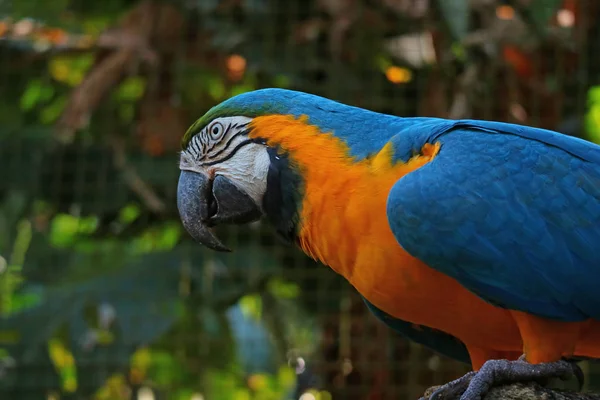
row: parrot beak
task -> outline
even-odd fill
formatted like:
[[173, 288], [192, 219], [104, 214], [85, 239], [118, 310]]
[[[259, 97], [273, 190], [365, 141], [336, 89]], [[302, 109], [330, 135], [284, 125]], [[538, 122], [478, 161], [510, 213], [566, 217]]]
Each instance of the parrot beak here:
[[210, 228], [218, 224], [243, 224], [258, 220], [262, 215], [261, 209], [252, 198], [238, 188], [228, 179], [223, 176], [217, 175], [213, 181], [201, 173], [183, 170], [180, 175], [177, 192], [177, 204], [181, 220], [186, 231], [198, 242], [214, 250], [227, 252], [231, 250], [220, 241]]

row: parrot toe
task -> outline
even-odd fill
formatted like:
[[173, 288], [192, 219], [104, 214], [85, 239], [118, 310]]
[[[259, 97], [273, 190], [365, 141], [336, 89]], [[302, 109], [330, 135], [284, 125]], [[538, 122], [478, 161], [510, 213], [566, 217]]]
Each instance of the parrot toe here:
[[472, 371], [459, 378], [450, 382], [439, 387], [427, 398], [422, 397], [422, 398], [418, 400], [434, 400], [455, 399], [465, 392], [468, 387], [471, 380], [476, 374], [476, 372]]
[[580, 390], [583, 385], [583, 372], [576, 363], [563, 360], [555, 362], [536, 364], [532, 364], [520, 359], [515, 361], [501, 360], [488, 360], [479, 371], [470, 373], [437, 389], [429, 398], [429, 400], [456, 399], [460, 395], [460, 400], [482, 400], [493, 386], [520, 382], [533, 381], [545, 384], [549, 378], [558, 378], [566, 380], [574, 376], [578, 379]]

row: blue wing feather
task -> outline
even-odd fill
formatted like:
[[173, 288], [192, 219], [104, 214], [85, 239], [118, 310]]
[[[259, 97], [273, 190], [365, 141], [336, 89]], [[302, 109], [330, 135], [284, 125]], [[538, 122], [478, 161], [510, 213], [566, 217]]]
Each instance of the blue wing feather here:
[[432, 142], [437, 139], [442, 145], [440, 152], [432, 162], [400, 179], [393, 187], [388, 198], [387, 212], [391, 228], [399, 243], [411, 254], [436, 269], [457, 279], [461, 284], [491, 303], [555, 319], [573, 321], [600, 317], [600, 257], [596, 253], [600, 240], [600, 147], [588, 142], [549, 131], [509, 124], [480, 121], [445, 121], [444, 129], [429, 131], [425, 140]]

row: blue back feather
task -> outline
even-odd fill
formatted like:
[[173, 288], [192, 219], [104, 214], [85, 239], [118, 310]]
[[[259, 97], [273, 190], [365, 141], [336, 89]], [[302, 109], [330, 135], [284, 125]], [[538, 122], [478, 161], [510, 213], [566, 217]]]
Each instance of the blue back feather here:
[[493, 304], [558, 320], [575, 321], [591, 318], [600, 319], [600, 260], [596, 250], [600, 240], [600, 147], [582, 140], [539, 129], [481, 121], [457, 121], [452, 128], [435, 137], [442, 145], [439, 155], [430, 163], [399, 180], [390, 192], [387, 209], [390, 225], [399, 243], [412, 255], [419, 258], [432, 267], [456, 279], [467, 288]]

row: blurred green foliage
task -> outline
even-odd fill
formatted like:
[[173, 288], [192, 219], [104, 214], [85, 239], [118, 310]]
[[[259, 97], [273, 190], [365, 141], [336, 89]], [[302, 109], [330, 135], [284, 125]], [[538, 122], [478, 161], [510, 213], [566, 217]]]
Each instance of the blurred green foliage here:
[[600, 86], [595, 86], [589, 89], [587, 101], [588, 110], [586, 115], [585, 124], [586, 130], [591, 140], [597, 143], [600, 143]]
[[[472, 64], [485, 73], [502, 69], [521, 85], [531, 77], [523, 73], [533, 62], [519, 52], [507, 59], [502, 37], [475, 47], [468, 39], [483, 28], [473, 9], [470, 0], [433, 1], [424, 14], [400, 1], [351, 2], [339, 9], [334, 1], [268, 0], [216, 1], [58, 0], [0, 0], [0, 285], [0, 398], [128, 399], [147, 389], [172, 399], [270, 400], [296, 398], [308, 388], [317, 399], [356, 398], [364, 393], [340, 384], [375, 369], [355, 364], [353, 373], [324, 374], [306, 384], [292, 366], [298, 357], [335, 363], [350, 353], [362, 359], [359, 340], [349, 350], [336, 342], [332, 354], [319, 354], [327, 330], [319, 317], [339, 312], [346, 286], [338, 276], [280, 243], [261, 225], [218, 232], [237, 250], [231, 254], [215, 254], [195, 245], [181, 228], [175, 204], [179, 139], [189, 124], [211, 106], [231, 96], [265, 86], [296, 88], [383, 112], [405, 115], [424, 113], [447, 117], [457, 96], [454, 84]], [[509, 106], [494, 114], [477, 106], [500, 96], [486, 74], [470, 83], [471, 116], [510, 120]], [[522, 10], [548, 42], [551, 35], [546, 25], [562, 2], [539, 0]], [[586, 126], [589, 137], [600, 142], [600, 91], [590, 88]], [[561, 82], [566, 89], [580, 85], [579, 79], [557, 68], [539, 82]], [[569, 114], [577, 112], [574, 99], [562, 99]], [[346, 324], [339, 321], [336, 333], [348, 335]], [[536, 107], [523, 100], [523, 107], [533, 115]], [[398, 40], [400, 47], [390, 46], [390, 39]], [[397, 357], [385, 348], [386, 357]]]

